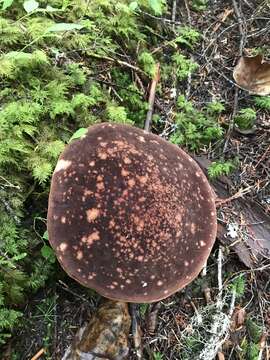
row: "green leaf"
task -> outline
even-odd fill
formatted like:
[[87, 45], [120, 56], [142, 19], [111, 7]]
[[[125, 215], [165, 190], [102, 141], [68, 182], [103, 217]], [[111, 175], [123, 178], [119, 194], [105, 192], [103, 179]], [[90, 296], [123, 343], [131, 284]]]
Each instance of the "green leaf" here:
[[156, 15], [161, 15], [162, 13], [162, 9], [163, 1], [161, 0], [149, 0], [149, 5], [153, 11], [154, 11]]
[[48, 233], [48, 231], [46, 230], [43, 235], [42, 238], [46, 240], [49, 240]]
[[42, 245], [44, 246], [41, 249], [41, 254], [44, 258], [52, 263], [56, 262], [55, 261], [55, 255], [53, 250], [50, 246], [46, 245]]
[[138, 8], [138, 2], [136, 1], [132, 1], [129, 5], [130, 10], [134, 11], [135, 10]]
[[35, 10], [39, 7], [39, 3], [37, 1], [33, 0], [28, 0], [23, 3], [23, 6], [26, 12], [29, 13]]
[[11, 6], [14, 0], [3, 0], [2, 10], [4, 10]]
[[78, 139], [82, 137], [87, 133], [88, 129], [86, 128], [81, 128], [77, 130], [71, 137], [69, 141], [69, 144], [72, 140], [77, 139]]
[[84, 26], [79, 24], [71, 23], [57, 23], [57, 24], [50, 26], [47, 30], [47, 32], [59, 32], [66, 31], [79, 30], [83, 28]]

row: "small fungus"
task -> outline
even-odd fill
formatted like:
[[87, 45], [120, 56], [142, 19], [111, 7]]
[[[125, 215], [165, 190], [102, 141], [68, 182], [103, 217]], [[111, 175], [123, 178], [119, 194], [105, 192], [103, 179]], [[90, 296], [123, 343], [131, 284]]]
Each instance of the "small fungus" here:
[[94, 289], [105, 297], [121, 301], [146, 303], [160, 300], [183, 288], [197, 276], [205, 264], [215, 240], [217, 224], [214, 194], [204, 174], [194, 160], [180, 148], [163, 140], [158, 136], [131, 126], [103, 123], [90, 127], [84, 137], [73, 141], [68, 145], [60, 157], [52, 179], [48, 211], [48, 229], [50, 241], [62, 266], [69, 275], [85, 286]]

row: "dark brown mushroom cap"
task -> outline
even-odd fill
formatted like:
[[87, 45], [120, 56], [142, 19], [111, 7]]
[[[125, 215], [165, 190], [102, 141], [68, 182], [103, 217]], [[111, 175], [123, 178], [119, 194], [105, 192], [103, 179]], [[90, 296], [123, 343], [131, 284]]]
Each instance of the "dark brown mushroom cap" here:
[[105, 297], [130, 302], [148, 302], [157, 301], [170, 295], [190, 283], [199, 273], [208, 257], [216, 237], [216, 213], [214, 195], [208, 182], [202, 171], [192, 158], [179, 148], [154, 135], [137, 128], [124, 125], [105, 123], [91, 126], [84, 137], [71, 143], [61, 155], [53, 175], [49, 200], [48, 219], [49, 240], [62, 266], [69, 275], [80, 283], [95, 290]]

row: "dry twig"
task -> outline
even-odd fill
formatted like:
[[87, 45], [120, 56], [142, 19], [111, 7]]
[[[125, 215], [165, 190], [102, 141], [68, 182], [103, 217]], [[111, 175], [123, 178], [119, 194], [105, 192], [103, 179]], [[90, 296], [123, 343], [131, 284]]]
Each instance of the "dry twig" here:
[[148, 104], [149, 102], [149, 108], [148, 110], [144, 128], [144, 130], [150, 132], [151, 130], [151, 126], [153, 111], [157, 84], [160, 78], [160, 66], [159, 62], [156, 66], [156, 72], [154, 78], [153, 78], [150, 90], [149, 99]]
[[40, 358], [45, 352], [44, 348], [40, 349], [31, 359], [32, 360], [36, 360]]

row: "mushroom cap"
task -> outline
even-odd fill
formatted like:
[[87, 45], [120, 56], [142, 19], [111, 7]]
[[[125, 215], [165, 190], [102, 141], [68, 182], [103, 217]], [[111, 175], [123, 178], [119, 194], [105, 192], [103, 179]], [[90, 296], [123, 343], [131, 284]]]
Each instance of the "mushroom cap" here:
[[48, 226], [49, 240], [64, 270], [73, 278], [86, 287], [92, 288], [105, 297], [128, 302], [153, 302], [165, 298], [184, 287], [196, 277], [205, 264], [215, 240], [217, 225], [216, 219], [215, 196], [203, 172], [193, 159], [181, 149], [157, 136], [134, 127], [118, 124], [102, 123], [90, 127], [84, 136], [70, 143], [61, 155], [53, 175], [49, 199], [48, 216]]

